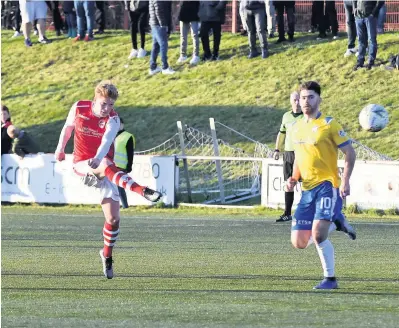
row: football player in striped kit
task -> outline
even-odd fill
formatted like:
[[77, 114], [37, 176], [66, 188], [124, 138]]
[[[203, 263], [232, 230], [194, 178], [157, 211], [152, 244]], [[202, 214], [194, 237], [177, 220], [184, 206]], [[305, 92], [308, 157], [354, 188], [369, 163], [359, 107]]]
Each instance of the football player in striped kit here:
[[65, 147], [74, 130], [74, 149], [73, 154], [74, 172], [81, 177], [83, 183], [89, 186], [99, 188], [101, 192], [101, 204], [105, 219], [103, 231], [104, 241], [104, 248], [99, 251], [103, 266], [104, 275], [109, 279], [113, 279], [112, 253], [119, 231], [120, 216], [119, 211], [119, 197], [118, 186], [137, 193], [141, 195], [151, 202], [158, 202], [162, 195], [157, 191], [139, 185], [127, 174], [115, 166], [113, 159], [114, 155], [114, 140], [120, 127], [120, 119], [114, 108], [114, 104], [118, 97], [118, 89], [109, 81], [102, 81], [95, 88], [94, 100], [81, 100], [75, 103], [70, 110], [66, 121], [60, 135], [58, 144], [55, 154], [57, 162], [65, 159]]

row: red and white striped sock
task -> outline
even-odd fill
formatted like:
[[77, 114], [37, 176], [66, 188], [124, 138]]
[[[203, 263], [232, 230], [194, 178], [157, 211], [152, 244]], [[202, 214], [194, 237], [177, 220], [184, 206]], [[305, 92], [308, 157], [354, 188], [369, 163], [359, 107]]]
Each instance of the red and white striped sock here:
[[105, 175], [110, 181], [118, 186], [132, 191], [137, 193], [141, 195], [143, 195], [143, 191], [144, 187], [141, 186], [135, 182], [134, 181], [128, 174], [118, 168], [113, 164], [108, 166], [105, 170]]
[[104, 245], [103, 253], [106, 258], [110, 257], [112, 256], [112, 252], [113, 246], [114, 246], [119, 233], [119, 223], [118, 221], [117, 225], [112, 225], [106, 222], [105, 221], [103, 229]]

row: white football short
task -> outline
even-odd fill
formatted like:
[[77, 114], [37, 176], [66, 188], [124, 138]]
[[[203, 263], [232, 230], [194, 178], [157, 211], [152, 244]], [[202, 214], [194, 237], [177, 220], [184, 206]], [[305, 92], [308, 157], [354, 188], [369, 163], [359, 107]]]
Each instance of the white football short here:
[[34, 20], [41, 19], [46, 19], [47, 15], [47, 6], [45, 2], [46, 1], [19, 0], [20, 8], [21, 13], [22, 23], [34, 23]]
[[[101, 196], [101, 201], [107, 198], [111, 198], [115, 201], [119, 202], [120, 200], [118, 187], [114, 184], [106, 177], [105, 176], [102, 180], [98, 179], [100, 182], [98, 187], [95, 187], [100, 190]], [[86, 161], [81, 161], [74, 164], [73, 170], [78, 176], [83, 177], [87, 175], [85, 174], [91, 174], [93, 170], [89, 167], [87, 159]]]

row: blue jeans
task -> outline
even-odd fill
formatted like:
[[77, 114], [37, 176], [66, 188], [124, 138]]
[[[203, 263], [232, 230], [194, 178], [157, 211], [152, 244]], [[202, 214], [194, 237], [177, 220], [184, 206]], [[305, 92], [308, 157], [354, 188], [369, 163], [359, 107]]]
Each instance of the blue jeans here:
[[94, 35], [93, 34], [95, 14], [95, 2], [93, 1], [74, 1], [74, 4], [77, 15], [77, 24], [78, 34], [83, 37], [85, 34], [85, 16], [86, 18], [87, 30], [86, 34], [90, 36]]
[[377, 52], [377, 37], [376, 39], [377, 31], [377, 17], [369, 16], [365, 18], [361, 18], [355, 17], [359, 45], [358, 52], [359, 52], [358, 59], [358, 64], [364, 64], [366, 52], [367, 44], [369, 47], [369, 62], [374, 62], [376, 58]]
[[380, 9], [378, 17], [377, 27], [382, 30], [384, 29], [384, 25], [386, 20], [387, 8], [385, 3]]
[[153, 43], [152, 46], [150, 61], [150, 69], [153, 70], [157, 67], [157, 58], [160, 51], [161, 53], [162, 69], [166, 69], [169, 67], [167, 59], [168, 43], [168, 28], [164, 26], [163, 27], [157, 26], [151, 26]]

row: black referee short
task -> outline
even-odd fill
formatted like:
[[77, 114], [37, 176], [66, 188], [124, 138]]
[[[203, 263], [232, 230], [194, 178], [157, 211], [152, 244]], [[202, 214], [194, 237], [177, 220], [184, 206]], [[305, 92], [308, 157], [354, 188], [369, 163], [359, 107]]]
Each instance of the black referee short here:
[[284, 178], [285, 182], [289, 177], [291, 177], [293, 173], [293, 166], [295, 158], [295, 154], [294, 151], [285, 151], [283, 155], [283, 168]]

